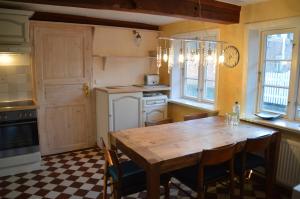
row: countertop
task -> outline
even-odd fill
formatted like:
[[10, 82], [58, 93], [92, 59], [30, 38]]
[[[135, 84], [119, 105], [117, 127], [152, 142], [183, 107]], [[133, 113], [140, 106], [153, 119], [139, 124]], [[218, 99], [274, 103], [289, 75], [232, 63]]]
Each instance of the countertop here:
[[9, 106], [1, 106], [1, 102], [0, 105], [0, 112], [10, 111], [25, 110], [35, 109], [39, 108], [39, 107], [36, 101], [34, 100], [26, 100], [28, 101], [32, 101], [32, 104], [28, 105], [23, 104], [25, 105]]
[[170, 89], [170, 87], [165, 85], [155, 86], [136, 86], [132, 85], [134, 86], [118, 86], [100, 87], [95, 87], [95, 90], [102, 91], [106, 92], [110, 94], [119, 93], [125, 93], [140, 92], [144, 92], [161, 91], [169, 91]]

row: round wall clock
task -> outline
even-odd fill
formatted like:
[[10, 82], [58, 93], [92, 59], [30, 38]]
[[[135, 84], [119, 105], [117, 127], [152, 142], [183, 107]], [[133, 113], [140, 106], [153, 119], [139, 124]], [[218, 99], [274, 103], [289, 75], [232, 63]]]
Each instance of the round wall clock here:
[[224, 50], [224, 65], [231, 68], [235, 67], [239, 62], [240, 56], [238, 49], [234, 46], [230, 45], [231, 46], [227, 46]]

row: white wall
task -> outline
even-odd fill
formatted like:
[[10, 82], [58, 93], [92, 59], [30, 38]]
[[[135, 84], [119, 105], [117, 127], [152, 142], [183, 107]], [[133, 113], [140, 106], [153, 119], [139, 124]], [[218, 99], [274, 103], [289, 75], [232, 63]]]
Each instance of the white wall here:
[[[124, 85], [143, 84], [143, 80], [144, 74], [151, 73], [156, 73], [156, 67], [154, 59], [148, 59], [149, 51], [155, 51], [157, 46], [157, 39], [158, 33], [157, 31], [137, 30], [143, 39], [138, 47], [134, 41], [133, 29], [97, 26], [94, 31], [93, 52], [94, 56], [93, 61], [93, 80], [94, 86], [105, 86]], [[103, 59], [100, 57], [106, 57], [105, 67], [103, 64]]]

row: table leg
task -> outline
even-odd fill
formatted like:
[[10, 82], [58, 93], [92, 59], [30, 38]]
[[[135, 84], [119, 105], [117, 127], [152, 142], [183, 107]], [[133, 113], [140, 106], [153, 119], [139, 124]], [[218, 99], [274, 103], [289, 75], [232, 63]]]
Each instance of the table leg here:
[[152, 167], [146, 171], [147, 173], [147, 199], [159, 199], [160, 197], [160, 174], [159, 169], [155, 168], [157, 167]]

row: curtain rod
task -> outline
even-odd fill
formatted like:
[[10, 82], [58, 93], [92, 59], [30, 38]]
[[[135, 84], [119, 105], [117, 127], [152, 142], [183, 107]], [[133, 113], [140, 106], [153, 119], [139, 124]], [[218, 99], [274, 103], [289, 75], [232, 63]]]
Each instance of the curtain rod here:
[[181, 41], [195, 41], [202, 42], [217, 43], [221, 43], [225, 44], [229, 42], [222, 41], [212, 40], [206, 40], [200, 39], [194, 38], [196, 39], [188, 38], [184, 38], [168, 37], [158, 37], [158, 40], [168, 40], [172, 41], [176, 40]]

